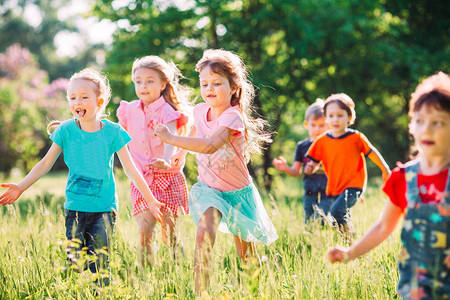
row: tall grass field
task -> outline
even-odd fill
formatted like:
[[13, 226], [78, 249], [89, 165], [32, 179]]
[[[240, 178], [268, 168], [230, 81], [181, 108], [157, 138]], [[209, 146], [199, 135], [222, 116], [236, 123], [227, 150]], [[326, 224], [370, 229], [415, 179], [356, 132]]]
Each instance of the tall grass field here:
[[[128, 180], [121, 171], [116, 171], [116, 177], [120, 206], [113, 238], [113, 245], [110, 251], [111, 285], [99, 292], [89, 271], [78, 273], [67, 267], [64, 219], [64, 191], [67, 172], [49, 173], [22, 195], [14, 204], [0, 208], [0, 299], [195, 299], [193, 263], [196, 227], [189, 215], [180, 217], [177, 226], [178, 236], [184, 246], [184, 256], [179, 255], [174, 259], [173, 252], [162, 243], [160, 225], [156, 229], [154, 242], [155, 264], [140, 269], [136, 263], [138, 238], [136, 222], [131, 214]], [[346, 264], [330, 264], [326, 257], [327, 250], [336, 244], [345, 245], [344, 241], [334, 228], [322, 227], [319, 223], [305, 224], [301, 199], [301, 179], [276, 177], [271, 193], [261, 192], [265, 206], [278, 232], [279, 239], [269, 246], [258, 243], [256, 247], [262, 262], [262, 269], [257, 262], [242, 263], [235, 252], [233, 236], [219, 233], [214, 248], [213, 265], [210, 290], [204, 299], [396, 299], [396, 285], [398, 280], [397, 257], [400, 248], [399, 229], [387, 240], [377, 248], [363, 257]], [[361, 237], [379, 217], [387, 199], [380, 190], [381, 180], [374, 179], [369, 185], [363, 202], [358, 202], [352, 210], [352, 215], [357, 237]], [[9, 178], [0, 177], [0, 182], [19, 182], [20, 175]]]

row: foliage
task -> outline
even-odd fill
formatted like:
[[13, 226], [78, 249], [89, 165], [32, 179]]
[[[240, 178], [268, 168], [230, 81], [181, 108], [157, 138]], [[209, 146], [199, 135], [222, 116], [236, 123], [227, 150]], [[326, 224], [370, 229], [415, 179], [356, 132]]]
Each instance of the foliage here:
[[[65, 20], [59, 20], [58, 15], [59, 10], [70, 3], [72, 1], [64, 0], [55, 1], [47, 0], [6, 0], [0, 2], [0, 52], [4, 51], [10, 46], [14, 44], [19, 44], [23, 47], [29, 49], [35, 56], [41, 68], [47, 72], [51, 81], [61, 77], [67, 78], [88, 65], [97, 64], [96, 57], [98, 51], [104, 51], [104, 45], [96, 44], [90, 45], [80, 52], [74, 57], [58, 57], [56, 53], [56, 47], [54, 43], [55, 36], [60, 32], [77, 33], [79, 30], [71, 19]], [[32, 26], [25, 19], [24, 14], [27, 6], [35, 6], [39, 15], [37, 18], [42, 18], [39, 24]]]
[[[131, 63], [136, 57], [151, 54], [159, 55], [165, 59], [174, 60], [186, 76], [192, 86], [196, 86], [194, 67], [203, 50], [209, 48], [222, 48], [234, 51], [241, 55], [250, 68], [253, 82], [259, 88], [255, 103], [259, 114], [270, 121], [273, 130], [279, 133], [262, 157], [254, 160], [252, 170], [265, 177], [270, 186], [270, 163], [274, 154], [287, 153], [291, 157], [295, 143], [287, 142], [288, 138], [297, 141], [305, 136], [303, 130], [291, 132], [291, 128], [302, 123], [304, 108], [318, 97], [324, 98], [332, 93], [345, 92], [356, 101], [357, 121], [355, 128], [364, 132], [392, 166], [395, 161], [405, 160], [409, 146], [406, 111], [409, 96], [419, 79], [436, 71], [449, 69], [449, 40], [444, 38], [444, 47], [431, 47], [432, 43], [425, 45], [416, 42], [412, 48], [411, 41], [416, 41], [420, 23], [413, 14], [420, 12], [422, 16], [435, 13], [437, 7], [423, 0], [415, 10], [415, 2], [393, 9], [397, 1], [340, 1], [318, 0], [296, 1], [257, 0], [235, 1], [199, 0], [176, 6], [175, 2], [147, 1], [128, 1], [119, 7], [115, 1], [96, 1], [93, 11], [95, 15], [117, 22], [119, 29], [115, 34], [113, 48], [108, 54], [107, 63], [113, 89], [118, 98], [133, 100], [135, 96], [130, 78]], [[448, 36], [448, 24], [445, 13], [437, 14], [433, 24], [438, 24], [442, 34]], [[432, 42], [440, 35], [424, 31]], [[257, 172], [261, 166], [263, 173]]]
[[[195, 299], [193, 268], [193, 259], [196, 227], [190, 216], [183, 216], [178, 219], [177, 231], [185, 251], [185, 256], [179, 256], [174, 261], [172, 252], [162, 243], [160, 225], [156, 227], [154, 236], [155, 262], [153, 267], [138, 268], [136, 264], [136, 250], [138, 243], [137, 224], [131, 216], [129, 194], [129, 183], [122, 172], [116, 172], [118, 194], [121, 202], [115, 229], [110, 259], [112, 285], [96, 297], [97, 290], [89, 271], [78, 273], [72, 271], [66, 263], [66, 247], [63, 209], [65, 173], [51, 173], [40, 180], [14, 204], [0, 208], [0, 299]], [[279, 239], [269, 246], [257, 243], [256, 248], [262, 262], [262, 269], [256, 263], [242, 264], [236, 253], [233, 238], [228, 234], [218, 233], [213, 253], [210, 296], [205, 299], [396, 299], [395, 291], [398, 279], [397, 264], [397, 255], [400, 249], [399, 232], [364, 257], [344, 265], [331, 265], [326, 259], [326, 250], [337, 244], [343, 245], [342, 239], [333, 228], [321, 228], [319, 224], [304, 225], [302, 203], [298, 199], [302, 192], [293, 178], [276, 178], [277, 190], [270, 194], [263, 194], [264, 204], [278, 232]], [[384, 204], [380, 192], [370, 187], [364, 203], [358, 203], [353, 209], [353, 219], [358, 236], [366, 232], [377, 218]]]
[[42, 155], [41, 150], [50, 144], [46, 130], [46, 124], [53, 119], [59, 119], [65, 115], [62, 111], [66, 111], [65, 92], [68, 83], [68, 79], [58, 79], [49, 84], [47, 73], [41, 70], [30, 52], [16, 44], [9, 47], [6, 52], [0, 54], [0, 148], [0, 172], [8, 172], [14, 167], [18, 167], [24, 170], [29, 170], [35, 165]]

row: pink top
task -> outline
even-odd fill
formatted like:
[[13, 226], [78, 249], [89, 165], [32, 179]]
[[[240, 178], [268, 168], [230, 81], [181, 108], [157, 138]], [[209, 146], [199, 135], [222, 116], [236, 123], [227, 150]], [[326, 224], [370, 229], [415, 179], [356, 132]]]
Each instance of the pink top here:
[[147, 165], [157, 158], [162, 159], [164, 154], [164, 144], [161, 139], [152, 133], [154, 123], [167, 124], [177, 119], [177, 129], [187, 123], [188, 119], [184, 114], [176, 110], [161, 97], [152, 103], [145, 106], [141, 100], [136, 100], [131, 102], [121, 101], [116, 113], [120, 124], [127, 128], [127, 131], [132, 138], [132, 140], [128, 145], [133, 160], [137, 167], [144, 176], [149, 185], [153, 180], [153, 172], [175, 173], [180, 172], [183, 166], [175, 167], [166, 170], [149, 167]]
[[247, 168], [247, 164], [243, 154], [246, 144], [244, 133], [245, 129], [241, 112], [237, 106], [230, 107], [214, 120], [208, 122], [207, 117], [210, 108], [208, 104], [204, 103], [200, 103], [194, 107], [194, 125], [196, 129], [196, 135], [203, 138], [208, 137], [219, 127], [226, 127], [236, 131], [229, 141], [213, 154], [208, 154], [198, 153], [196, 156], [198, 167], [198, 171], [200, 180], [209, 186], [220, 191], [231, 191], [243, 188], [249, 185], [251, 181], [251, 177]]

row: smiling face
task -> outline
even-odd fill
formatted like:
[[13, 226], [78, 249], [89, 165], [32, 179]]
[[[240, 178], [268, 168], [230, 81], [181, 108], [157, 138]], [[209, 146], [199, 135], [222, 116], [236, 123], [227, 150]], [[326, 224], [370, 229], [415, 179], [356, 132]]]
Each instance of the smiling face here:
[[341, 107], [338, 103], [332, 102], [327, 105], [326, 112], [326, 122], [330, 129], [333, 136], [337, 137], [345, 133], [350, 121], [350, 117], [347, 111]]
[[160, 98], [162, 91], [166, 88], [166, 83], [162, 81], [159, 74], [156, 70], [144, 67], [140, 67], [135, 70], [133, 77], [133, 79], [135, 86], [135, 91], [137, 96], [143, 101], [145, 105], [152, 103]]
[[446, 156], [450, 155], [450, 113], [446, 111], [437, 109], [434, 105], [423, 105], [420, 109], [415, 112], [410, 124], [410, 132], [414, 138], [416, 147], [419, 149], [424, 156], [430, 158], [434, 156]]
[[225, 76], [212, 72], [211, 68], [207, 65], [199, 74], [201, 90], [201, 95], [203, 99], [211, 108], [220, 112], [224, 111], [231, 106], [231, 99], [235, 91], [231, 86], [229, 79]]
[[70, 109], [75, 118], [80, 120], [80, 122], [92, 121], [97, 119], [97, 116], [99, 109], [103, 103], [103, 99], [97, 95], [97, 86], [92, 81], [83, 79], [74, 79], [70, 81], [69, 86], [67, 92], [67, 96], [69, 103]]

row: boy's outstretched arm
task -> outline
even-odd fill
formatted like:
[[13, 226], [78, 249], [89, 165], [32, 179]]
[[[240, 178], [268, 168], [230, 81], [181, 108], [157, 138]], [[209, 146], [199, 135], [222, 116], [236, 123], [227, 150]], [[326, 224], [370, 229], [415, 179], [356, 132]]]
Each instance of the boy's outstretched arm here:
[[292, 167], [289, 166], [286, 160], [283, 156], [279, 156], [279, 157], [273, 159], [272, 163], [275, 168], [280, 171], [284, 172], [289, 175], [295, 177], [297, 177], [301, 175], [302, 171], [302, 163], [298, 161], [294, 161]]
[[382, 172], [382, 177], [384, 182], [386, 181], [391, 172], [389, 167], [384, 159], [381, 155], [376, 148], [372, 148], [372, 151], [369, 153], [368, 158], [378, 166]]
[[16, 201], [25, 190], [26, 190], [50, 170], [59, 156], [62, 150], [57, 144], [53, 143], [46, 154], [32, 169], [18, 184], [9, 183], [5, 184], [1, 184], [1, 187], [6, 187], [9, 189], [0, 196], [0, 204], [3, 205], [11, 204]]
[[354, 245], [348, 248], [344, 248], [340, 246], [337, 246], [329, 250], [328, 257], [331, 263], [340, 262], [346, 262], [354, 259], [368, 252], [377, 246], [387, 238], [394, 230], [400, 219], [403, 214], [400, 208], [388, 200], [383, 213], [378, 221], [361, 239], [361, 240]]
[[138, 170], [131, 158], [130, 154], [126, 145], [116, 152], [122, 165], [125, 172], [130, 179], [135, 185], [141, 193], [148, 204], [151, 212], [158, 221], [162, 223], [162, 213], [160, 210], [162, 203], [157, 200], [152, 193], [149, 188], [142, 175]]

